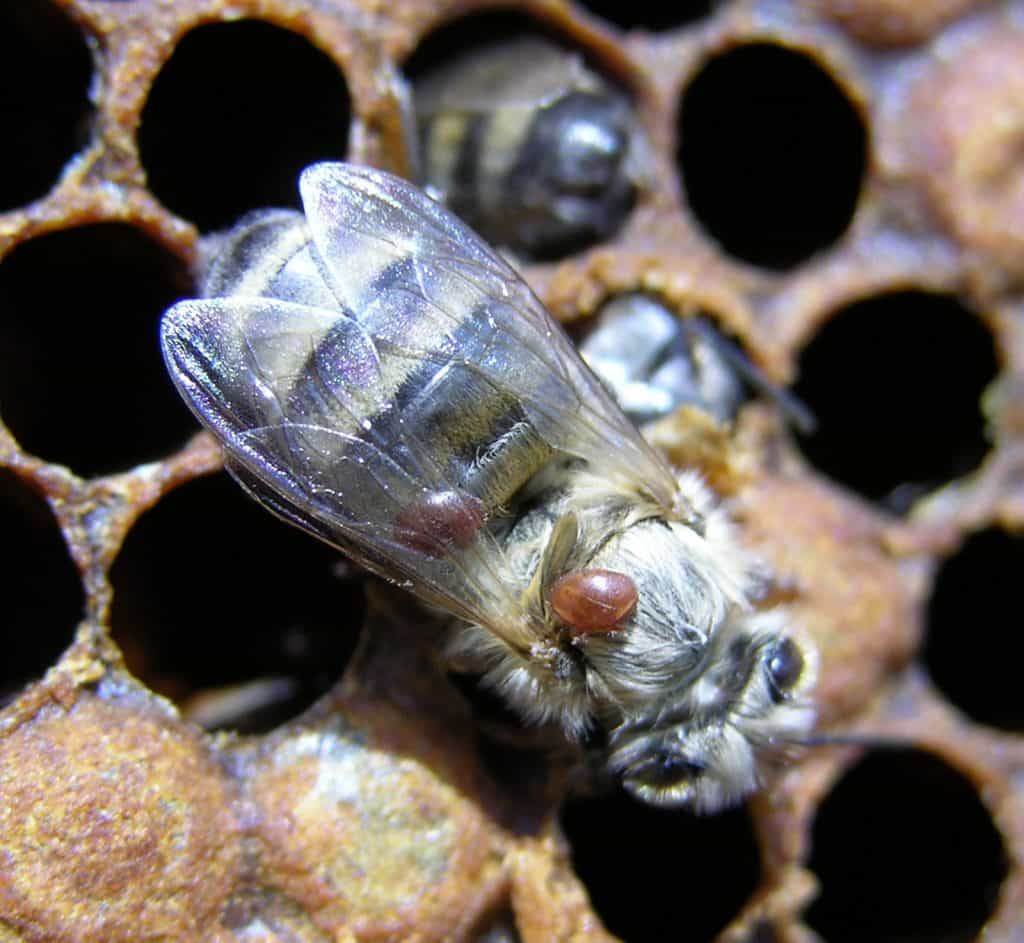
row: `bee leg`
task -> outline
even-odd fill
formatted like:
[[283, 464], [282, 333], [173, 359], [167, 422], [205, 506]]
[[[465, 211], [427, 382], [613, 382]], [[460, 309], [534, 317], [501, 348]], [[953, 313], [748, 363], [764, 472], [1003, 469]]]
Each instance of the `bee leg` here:
[[512, 497], [552, 458], [553, 450], [528, 421], [519, 421], [487, 447], [479, 451], [467, 472], [466, 488], [481, 498], [490, 508], [497, 509], [507, 505]]

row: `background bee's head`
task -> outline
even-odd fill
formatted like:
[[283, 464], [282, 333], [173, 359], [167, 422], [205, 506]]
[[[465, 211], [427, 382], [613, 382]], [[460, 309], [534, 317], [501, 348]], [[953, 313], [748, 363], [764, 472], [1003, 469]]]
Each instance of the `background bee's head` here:
[[781, 754], [804, 736], [814, 722], [814, 708], [809, 696], [817, 672], [814, 648], [803, 645], [781, 627], [782, 614], [772, 612], [738, 619], [720, 629], [697, 675], [644, 716], [624, 722], [610, 735], [610, 763], [631, 795], [656, 805], [689, 807], [699, 812], [712, 812], [740, 801], [758, 785], [760, 766], [773, 754]]

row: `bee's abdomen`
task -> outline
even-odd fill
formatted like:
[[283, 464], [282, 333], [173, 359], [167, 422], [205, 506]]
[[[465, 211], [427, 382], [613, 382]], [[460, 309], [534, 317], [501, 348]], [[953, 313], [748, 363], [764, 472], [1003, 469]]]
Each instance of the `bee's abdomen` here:
[[227, 233], [219, 237], [216, 244], [217, 254], [203, 275], [203, 294], [207, 297], [240, 296], [266, 296], [312, 305], [331, 305], [335, 303], [318, 273], [308, 250], [309, 236], [303, 215], [294, 210], [280, 209], [256, 211], [246, 216]]
[[427, 179], [444, 195], [448, 205], [490, 241], [542, 255], [569, 247], [580, 240], [606, 236], [618, 227], [632, 203], [633, 184], [625, 165], [630, 148], [631, 121], [624, 101], [609, 93], [573, 91], [542, 108], [498, 107], [487, 113], [442, 111], [430, 116], [423, 126], [423, 149], [427, 165]]
[[[401, 317], [378, 320], [370, 302], [409, 276], [412, 259], [395, 259], [375, 277], [364, 312], [348, 312], [323, 278], [302, 217], [286, 211], [273, 211], [248, 218], [227, 238], [217, 267], [207, 279], [207, 290], [276, 299], [307, 306], [310, 314], [300, 341], [270, 333], [264, 343], [249, 352], [269, 386], [264, 395], [273, 420], [292, 423], [297, 448], [309, 455], [315, 440], [315, 463], [328, 479], [330, 466], [370, 449], [428, 488], [459, 489], [479, 499], [488, 513], [500, 508], [551, 458], [552, 450], [529, 422], [517, 398], [491, 385], [471, 364], [472, 352], [493, 327], [486, 306], [453, 293], [449, 299], [452, 325], [442, 333], [425, 313], [426, 299], [414, 301]], [[246, 343], [258, 345], [261, 338], [250, 336]], [[331, 435], [316, 435], [315, 429], [330, 430]]]

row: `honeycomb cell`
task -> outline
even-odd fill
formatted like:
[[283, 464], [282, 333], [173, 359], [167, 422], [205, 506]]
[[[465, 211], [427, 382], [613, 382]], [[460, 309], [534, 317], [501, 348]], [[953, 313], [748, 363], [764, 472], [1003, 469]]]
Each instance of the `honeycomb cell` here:
[[986, 0], [851, 0], [804, 0], [804, 5], [823, 13], [844, 27], [852, 35], [869, 44], [884, 47], [895, 47], [911, 45], [925, 40], [949, 23], [973, 8], [982, 6]]
[[595, 908], [610, 931], [630, 943], [652, 943], [678, 939], [710, 940], [737, 915], [757, 885], [761, 868], [749, 817], [742, 808], [700, 818], [682, 811], [643, 806], [620, 793], [608, 798], [572, 801], [565, 808], [561, 822], [572, 849], [573, 867], [586, 887]]
[[584, 360], [599, 377], [629, 418], [638, 426], [671, 415], [682, 406], [695, 407], [722, 423], [733, 422], [744, 404], [758, 396], [774, 402], [795, 426], [813, 427], [813, 418], [787, 391], [773, 383], [756, 365], [739, 341], [712, 314], [701, 311], [681, 318], [674, 309], [653, 295], [627, 292], [610, 300], [581, 328], [569, 328]]
[[800, 442], [805, 455], [828, 476], [869, 498], [884, 501], [893, 511], [905, 511], [922, 493], [974, 469], [988, 450], [979, 398], [998, 371], [991, 335], [974, 315], [952, 297], [918, 292], [897, 292], [860, 301], [835, 314], [801, 355], [796, 393], [817, 417], [817, 431]]
[[640, 30], [662, 31], [674, 29], [697, 21], [709, 15], [713, 7], [711, 0], [686, 0], [674, 3], [653, 2], [624, 4], [618, 0], [585, 0], [582, 6], [590, 12], [624, 30]]
[[125, 651], [131, 670], [155, 689], [189, 706], [203, 723], [250, 732], [268, 729], [299, 713], [339, 678], [358, 638], [364, 608], [360, 584], [338, 572], [342, 559], [338, 552], [281, 523], [250, 502], [226, 475], [194, 482], [165, 499], [133, 528], [111, 572], [115, 595], [112, 617], [115, 638]]
[[249, 782], [257, 835], [266, 850], [264, 861], [277, 889], [316, 915], [316, 924], [333, 938], [345, 939], [344, 929], [358, 940], [410, 940], [437, 941], [459, 939], [489, 911], [486, 888], [500, 888], [501, 863], [492, 840], [491, 823], [479, 805], [443, 777], [454, 770], [432, 764], [445, 761], [444, 732], [438, 730], [438, 718], [423, 718], [420, 724], [395, 719], [393, 707], [377, 701], [370, 724], [387, 726], [388, 750], [375, 747], [374, 734], [349, 716], [336, 715], [320, 729], [311, 726], [290, 739], [273, 739], [264, 750]]
[[204, 231], [226, 227], [248, 210], [270, 206], [298, 206], [297, 178], [302, 168], [319, 160], [344, 158], [350, 121], [350, 100], [345, 80], [338, 66], [299, 35], [256, 21], [201, 26], [184, 37], [155, 81], [143, 111], [139, 140], [141, 157], [152, 191], [167, 207]]
[[522, 16], [496, 13], [468, 16], [429, 35], [407, 63], [416, 122], [416, 177], [452, 210], [491, 243], [525, 259], [554, 261], [611, 238], [619, 231], [634, 206], [637, 186], [648, 158], [630, 96], [585, 55], [585, 50]]
[[218, 912], [240, 870], [239, 830], [232, 814], [234, 793], [223, 772], [193, 733], [131, 695], [125, 700], [83, 695], [66, 708], [52, 702], [0, 740], [0, 827], [2, 907], [0, 918], [23, 931], [27, 940], [74, 940], [83, 943], [130, 943], [141, 939], [191, 941], [213, 939]]
[[1024, 275], [1024, 235], [1019, 221], [1024, 210], [1024, 171], [1020, 157], [1024, 136], [1024, 30], [1009, 28], [998, 20], [983, 33], [976, 33], [956, 57], [936, 56], [930, 68], [923, 71], [913, 90], [913, 107], [903, 114], [899, 133], [906, 136], [905, 169], [925, 192], [949, 231], [970, 250], [989, 256], [1019, 279]]
[[0, 636], [4, 654], [0, 668], [0, 705], [28, 682], [43, 675], [73, 638], [75, 626], [82, 614], [84, 601], [80, 581], [56, 523], [44, 500], [24, 485], [10, 472], [0, 469], [0, 525], [4, 562], [0, 570], [0, 597], [3, 607]]
[[0, 152], [0, 211], [24, 205], [44, 195], [55, 184], [65, 164], [86, 139], [91, 110], [88, 99], [92, 63], [83, 35], [57, 6], [48, 0], [20, 0], [0, 5], [0, 127], [4, 127], [4, 145]]
[[774, 269], [788, 269], [835, 242], [847, 228], [855, 212], [865, 168], [866, 131], [860, 115], [849, 98], [819, 63], [807, 55], [764, 42], [733, 48], [709, 60], [685, 91], [679, 111], [677, 159], [689, 206], [707, 233], [729, 254], [756, 265]]
[[1019, 647], [1020, 580], [1024, 570], [1024, 538], [993, 529], [973, 535], [958, 552], [944, 563], [938, 572], [929, 606], [924, 660], [934, 681], [951, 702], [980, 723], [1017, 731], [1024, 729], [1024, 704], [1020, 696]]
[[1007, 866], [1001, 839], [970, 783], [960, 774], [930, 754], [911, 750], [872, 753], [846, 774], [821, 805], [814, 826], [810, 866], [821, 881], [820, 895], [807, 912], [806, 921], [830, 943], [871, 940], [881, 943], [908, 943], [924, 939], [963, 943], [974, 939], [993, 909]]
[[186, 269], [163, 249], [129, 225], [97, 224], [50, 234], [22, 244], [0, 262], [0, 363], [0, 407], [5, 422], [26, 451], [71, 467], [76, 473], [88, 475], [119, 470], [167, 453], [194, 429], [164, 374], [155, 328], [162, 311], [189, 287]]
[[[566, 815], [578, 868], [622, 940], [740, 941], [1017, 939], [1023, 898], [1019, 709], [1012, 703], [1016, 601], [987, 577], [1015, 569], [1024, 498], [1024, 320], [1018, 312], [1024, 268], [1020, 159], [1024, 8], [1019, 0], [690, 0], [658, 7], [593, 0], [502, 0], [500, 16], [466, 14], [496, 4], [317, 0], [49, 0], [0, 0], [0, 103], [37, 93], [82, 64], [71, 123], [44, 101], [32, 109], [32, 133], [64, 136], [65, 170], [39, 156], [18, 116], [3, 112], [0, 186], [24, 191], [0, 204], [0, 252], [12, 259], [85, 220], [118, 220], [155, 235], [176, 259], [193, 259], [195, 234], [269, 202], [292, 202], [298, 166], [344, 148], [351, 90], [351, 156], [384, 168], [410, 168], [392, 97], [409, 51], [445, 64], [465, 45], [538, 34], [577, 52], [592, 69], [623, 84], [648, 136], [651, 161], [627, 225], [601, 244], [523, 270], [564, 323], [583, 327], [609, 297], [639, 290], [663, 299], [681, 316], [708, 314], [776, 377], [789, 377], [794, 344], [807, 338], [806, 373], [819, 340], [848, 323], [841, 305], [899, 288], [957, 286], [942, 311], [903, 330], [904, 295], [863, 342], [842, 332], [811, 387], [851, 403], [818, 426], [835, 459], [828, 474], [798, 467], [790, 434], [758, 403], [721, 429], [689, 412], [651, 428], [652, 439], [680, 466], [696, 467], [724, 498], [758, 561], [757, 585], [816, 640], [822, 727], [870, 728], [873, 710], [963, 757], [973, 785], [921, 754], [877, 752], [867, 763], [870, 790], [841, 782], [816, 821], [814, 862], [824, 890], [806, 869], [816, 797], [836, 755], [800, 757], [748, 813], [767, 856], [761, 876], [744, 813], [695, 820], [613, 799]], [[161, 306], [125, 302], [137, 321], [100, 321], [90, 308], [120, 315], [104, 285], [84, 310], [65, 268], [36, 265], [20, 311], [1, 301], [0, 348], [0, 413], [43, 459], [23, 458], [0, 428], [0, 463], [16, 496], [13, 520], [0, 498], [0, 530], [15, 546], [0, 578], [6, 604], [27, 583], [72, 596], [59, 638], [25, 627], [7, 647], [33, 677], [59, 658], [82, 607], [69, 562], [46, 510], [19, 525], [26, 482], [80, 511], [112, 492], [102, 483], [81, 486], [48, 461], [111, 471], [152, 456], [168, 460], [111, 484], [133, 530], [115, 571], [117, 638], [134, 671], [177, 699], [190, 721], [270, 736], [210, 736], [184, 724], [132, 682], [94, 624], [49, 678], [0, 715], [0, 940], [346, 943], [369, 940], [610, 943], [550, 814], [566, 796], [570, 750], [559, 731], [525, 730], [460, 679], [468, 704], [446, 682], [420, 608], [385, 592], [340, 685], [296, 722], [282, 724], [343, 669], [342, 645], [363, 617], [359, 589], [302, 589], [311, 566], [324, 576], [337, 557], [269, 520], [228, 485], [189, 481], [214, 463], [208, 438], [174, 452], [195, 428], [158, 363], [111, 344], [133, 324], [153, 335]], [[900, 507], [986, 456], [984, 466], [898, 522], [836, 481]], [[21, 559], [39, 530], [50, 535], [68, 576], [36, 576]], [[296, 155], [318, 105], [341, 142]], [[754, 55], [714, 98], [689, 100], [716, 68]], [[114, 558], [123, 533], [88, 515], [98, 561]], [[175, 286], [172, 296], [193, 293], [183, 269], [168, 261], [138, 277]], [[984, 441], [977, 397], [994, 368], [999, 384], [984, 401], [994, 441]], [[97, 263], [129, 286], [116, 239]], [[725, 208], [702, 224], [678, 200], [681, 176], [693, 208]], [[90, 611], [105, 612], [107, 581], [88, 580]], [[790, 913], [818, 890], [813, 931]], [[167, 413], [145, 400], [149, 382], [167, 389]], [[46, 30], [17, 35], [12, 24], [38, 15]], [[40, 445], [31, 429], [61, 420], [61, 429]], [[188, 53], [206, 35], [217, 49], [203, 57]], [[181, 485], [149, 506], [159, 481]], [[294, 645], [274, 625], [301, 625]], [[964, 332], [933, 343], [947, 321]], [[886, 693], [908, 665], [913, 682]], [[1002, 527], [968, 540], [964, 528]], [[998, 888], [999, 909], [979, 932]], [[323, 82], [303, 70], [323, 62]], [[107, 704], [112, 686], [132, 694]], [[33, 323], [37, 345], [19, 340]], [[813, 109], [838, 99], [833, 116]], [[686, 147], [701, 155], [692, 175]]]

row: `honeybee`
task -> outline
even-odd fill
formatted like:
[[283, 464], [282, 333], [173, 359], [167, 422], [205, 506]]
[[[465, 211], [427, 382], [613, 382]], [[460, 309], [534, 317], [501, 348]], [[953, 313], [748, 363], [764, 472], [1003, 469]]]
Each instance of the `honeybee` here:
[[642, 438], [528, 287], [479, 237], [421, 191], [400, 179], [369, 168], [323, 162], [305, 169], [299, 182], [305, 214], [287, 210], [257, 211], [228, 233], [203, 279], [204, 298], [179, 302], [164, 315], [160, 338], [171, 377], [195, 415], [222, 441], [227, 468], [247, 492], [282, 518], [339, 548], [357, 562], [454, 617], [448, 654], [461, 665], [472, 664], [528, 721], [557, 721], [572, 738], [599, 726], [608, 736], [608, 767], [630, 793], [647, 802], [710, 811], [736, 801], [756, 786], [760, 761], [810, 728], [815, 651], [791, 634], [780, 611], [755, 612], [750, 604], [752, 560], [737, 542], [726, 515], [692, 471], [675, 474]]
[[641, 293], [627, 293], [614, 298], [601, 307], [594, 327], [579, 346], [583, 359], [606, 385], [628, 417], [637, 424], [658, 420], [685, 405], [697, 407], [723, 423], [732, 421], [751, 392], [761, 393], [774, 401], [784, 415], [800, 432], [812, 432], [816, 422], [808, 407], [787, 390], [773, 383], [743, 352], [704, 316], [681, 318], [656, 299]]
[[429, 192], [476, 229], [489, 242], [538, 259], [556, 256], [609, 237], [618, 229], [632, 206], [635, 187], [644, 165], [642, 142], [628, 99], [584, 65], [581, 57], [535, 37], [483, 48], [424, 78], [415, 85], [414, 105], [421, 138], [422, 180]]
[[622, 409], [634, 423], [641, 424], [663, 417], [684, 404], [695, 405], [722, 422], [733, 419], [745, 398], [742, 380], [725, 356], [713, 328], [702, 318], [680, 319], [655, 299], [642, 294], [629, 293], [612, 299], [599, 312], [595, 326], [580, 345], [580, 352], [584, 360], [609, 388]]

